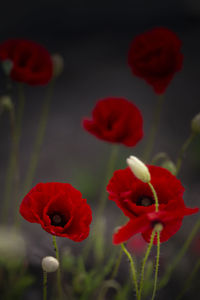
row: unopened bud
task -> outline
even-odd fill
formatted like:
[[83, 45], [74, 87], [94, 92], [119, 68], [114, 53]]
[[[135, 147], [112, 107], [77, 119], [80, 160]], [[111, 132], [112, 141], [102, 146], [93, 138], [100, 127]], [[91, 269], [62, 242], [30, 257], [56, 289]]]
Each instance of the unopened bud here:
[[13, 62], [11, 60], [7, 59], [3, 61], [2, 62], [2, 66], [4, 73], [8, 76], [9, 76], [13, 67]]
[[198, 133], [199, 135], [200, 131], [200, 113], [199, 113], [192, 119], [191, 124], [191, 128], [194, 133]]
[[49, 256], [45, 257], [42, 260], [42, 267], [44, 271], [48, 273], [57, 271], [58, 267], [59, 269], [59, 264], [58, 260], [55, 257]]
[[9, 111], [13, 109], [13, 103], [10, 97], [6, 95], [2, 96], [0, 98], [0, 105], [2, 110], [7, 110]]
[[64, 61], [63, 57], [59, 54], [54, 54], [52, 55], [53, 69], [53, 77], [55, 78], [59, 77], [62, 72], [63, 72], [64, 66]]
[[172, 161], [168, 160], [167, 160], [163, 162], [161, 166], [166, 169], [174, 175], [176, 175], [177, 170], [175, 165]]
[[150, 173], [146, 165], [136, 157], [134, 156], [130, 156], [126, 161], [131, 170], [137, 178], [145, 183], [146, 183], [150, 182], [151, 178]]
[[154, 226], [154, 230], [157, 232], [161, 232], [163, 230], [164, 226], [163, 227], [162, 223], [158, 223]]

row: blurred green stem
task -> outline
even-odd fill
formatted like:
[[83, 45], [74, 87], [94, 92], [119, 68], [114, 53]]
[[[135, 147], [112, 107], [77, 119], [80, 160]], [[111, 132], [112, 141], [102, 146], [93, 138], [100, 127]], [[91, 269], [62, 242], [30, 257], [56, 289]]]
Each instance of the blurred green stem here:
[[123, 250], [124, 249], [120, 248], [119, 256], [118, 257], [112, 273], [110, 279], [113, 280], [117, 275], [121, 261], [123, 252]]
[[47, 300], [47, 272], [43, 271], [43, 300]]
[[185, 153], [191, 143], [196, 135], [196, 133], [192, 131], [190, 135], [181, 148], [177, 159], [176, 166], [176, 174], [177, 176], [179, 172], [181, 167], [184, 156]]
[[[57, 284], [58, 296], [58, 300], [63, 300], [63, 294], [62, 287], [61, 278], [61, 274], [60, 265], [57, 271]], [[53, 243], [56, 256], [56, 257], [59, 262], [59, 264], [61, 263], [60, 259], [59, 252], [56, 240], [56, 236], [53, 235]]]
[[190, 275], [187, 279], [183, 287], [183, 288], [180, 293], [176, 299], [176, 300], [180, 300], [182, 299], [184, 295], [192, 284], [195, 277], [200, 268], [200, 259], [198, 259], [196, 264], [191, 274]]
[[158, 96], [156, 106], [154, 112], [152, 124], [148, 138], [146, 146], [144, 151], [143, 158], [144, 161], [147, 162], [149, 161], [151, 154], [153, 150], [153, 145], [154, 147], [155, 140], [159, 125], [161, 112], [164, 100], [164, 94]]
[[137, 300], [139, 300], [139, 292], [138, 288], [137, 275], [133, 259], [131, 255], [126, 248], [123, 243], [121, 245], [122, 249], [127, 256], [130, 262], [131, 269], [132, 275], [132, 277], [136, 293], [136, 296]]
[[154, 300], [156, 294], [157, 288], [158, 274], [159, 266], [160, 250], [160, 233], [161, 232], [157, 231], [157, 249], [156, 264], [155, 273], [154, 286], [153, 290], [152, 299], [150, 300]]
[[189, 247], [193, 239], [197, 233], [200, 228], [200, 218], [196, 223], [191, 231], [191, 232], [183, 245], [183, 246], [179, 252], [175, 257], [171, 264], [169, 264], [163, 277], [161, 280], [158, 288], [160, 289], [164, 287], [168, 282], [170, 278], [171, 274], [175, 268], [181, 260], [185, 254]]
[[23, 84], [19, 84], [18, 87], [18, 97], [19, 101], [18, 106], [16, 120], [15, 119], [14, 111], [10, 116], [12, 141], [12, 146], [11, 150], [7, 169], [6, 174], [5, 186], [4, 195], [4, 200], [2, 208], [2, 218], [3, 222], [6, 222], [8, 217], [8, 213], [10, 208], [10, 203], [11, 197], [13, 190], [13, 177], [17, 178], [16, 179], [16, 185], [18, 185], [19, 179], [19, 169], [18, 171], [19, 163], [19, 146], [21, 134], [22, 120], [24, 111], [25, 99], [24, 92], [24, 88]]
[[144, 257], [141, 270], [140, 286], [139, 289], [139, 296], [138, 300], [141, 300], [142, 292], [143, 288], [144, 276], [145, 267], [149, 256], [152, 248], [155, 235], [155, 231], [152, 231], [152, 232], [149, 245], [148, 246], [147, 250]]
[[112, 146], [110, 157], [109, 160], [107, 167], [107, 170], [103, 186], [99, 203], [99, 206], [97, 212], [97, 218], [99, 218], [103, 212], [106, 205], [107, 195], [106, 187], [107, 187], [108, 182], [110, 179], [114, 170], [115, 164], [118, 154], [119, 150], [119, 146], [115, 145]]

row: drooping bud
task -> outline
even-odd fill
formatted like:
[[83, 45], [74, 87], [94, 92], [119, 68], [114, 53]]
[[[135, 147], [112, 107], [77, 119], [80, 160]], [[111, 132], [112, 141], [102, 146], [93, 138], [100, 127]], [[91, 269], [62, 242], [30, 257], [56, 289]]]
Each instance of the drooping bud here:
[[191, 124], [191, 128], [194, 133], [200, 134], [200, 113], [199, 113], [192, 119]]
[[42, 267], [44, 271], [48, 273], [57, 271], [57, 270], [59, 267], [59, 262], [55, 257], [49, 256], [47, 256], [43, 258], [42, 261]]
[[59, 77], [62, 72], [63, 72], [64, 66], [64, 61], [63, 57], [59, 54], [54, 54], [52, 55], [53, 69], [53, 77], [55, 78]]
[[171, 160], [167, 160], [163, 162], [161, 166], [169, 171], [174, 175], [176, 175], [177, 170], [175, 165]]
[[134, 156], [130, 156], [126, 161], [131, 170], [137, 178], [145, 183], [149, 183], [151, 179], [150, 173], [146, 165], [136, 157]]

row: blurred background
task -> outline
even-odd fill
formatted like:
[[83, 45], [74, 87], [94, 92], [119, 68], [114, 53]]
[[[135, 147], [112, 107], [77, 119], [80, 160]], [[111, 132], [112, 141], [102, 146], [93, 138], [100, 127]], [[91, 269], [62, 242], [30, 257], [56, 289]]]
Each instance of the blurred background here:
[[[33, 184], [51, 181], [69, 182], [82, 192], [94, 209], [96, 205], [102, 185], [111, 146], [90, 135], [82, 129], [81, 122], [84, 116], [89, 116], [97, 100], [109, 96], [124, 97], [134, 102], [143, 113], [145, 138], [134, 148], [120, 147], [120, 154], [116, 168], [125, 168], [125, 158], [131, 154], [141, 156], [149, 130], [156, 101], [156, 97], [151, 87], [142, 80], [133, 76], [127, 64], [127, 54], [130, 43], [134, 36], [156, 26], [164, 26], [176, 32], [183, 44], [184, 64], [182, 71], [176, 74], [167, 90], [159, 129], [153, 154], [162, 151], [166, 152], [170, 155], [171, 159], [175, 161], [181, 146], [190, 134], [190, 121], [200, 110], [200, 87], [199, 83], [200, 75], [200, 4], [198, 0], [138, 1], [60, 1], [41, 1], [17, 1], [1, 3], [1, 11], [0, 42], [10, 38], [23, 38], [33, 40], [45, 46], [51, 54], [58, 53], [63, 56], [65, 66], [62, 75], [57, 79], [50, 110], [45, 138], [41, 149], [39, 162]], [[22, 183], [26, 173], [34, 141], [43, 100], [45, 95], [46, 87], [34, 87], [26, 86], [26, 99], [20, 148], [20, 174]], [[186, 189], [185, 196], [186, 203], [191, 206], [199, 205], [200, 149], [200, 140], [198, 136], [193, 142], [187, 152], [180, 177]], [[52, 254], [51, 243], [48, 235], [41, 229], [39, 225], [23, 222], [23, 230], [28, 249], [28, 257], [33, 268], [39, 269], [40, 262], [43, 255]], [[5, 172], [8, 162], [11, 140], [9, 132], [10, 128], [7, 115], [3, 114], [0, 119], [0, 190], [4, 191], [5, 177]], [[160, 294], [160, 299], [175, 299], [174, 294], [181, 286], [193, 266], [198, 256], [191, 248], [190, 254], [179, 267], [171, 282], [170, 288], [165, 288]], [[173, 258], [173, 254], [182, 244], [198, 216], [192, 216], [184, 221], [184, 225], [177, 235], [163, 246], [162, 254], [166, 263]], [[108, 246], [110, 245], [113, 230], [116, 225], [115, 220], [120, 214], [114, 203], [109, 203], [105, 218], [108, 229], [106, 233]], [[59, 242], [62, 247], [71, 246], [73, 251], [79, 252], [82, 246], [62, 239]], [[40, 299], [37, 283], [24, 299]], [[188, 300], [188, 295], [200, 295], [199, 291], [195, 287], [183, 298]], [[0, 83], [0, 93], [5, 94], [3, 78]], [[122, 273], [126, 272], [127, 264], [122, 269]], [[13, 101], [17, 104], [15, 97]]]

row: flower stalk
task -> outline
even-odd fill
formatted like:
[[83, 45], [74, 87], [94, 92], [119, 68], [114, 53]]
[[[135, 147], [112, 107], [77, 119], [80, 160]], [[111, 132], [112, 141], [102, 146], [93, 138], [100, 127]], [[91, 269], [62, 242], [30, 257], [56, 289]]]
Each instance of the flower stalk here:
[[[61, 300], [63, 299], [63, 295], [62, 286], [61, 279], [61, 275], [60, 266], [57, 271], [57, 287], [58, 295], [58, 299]], [[56, 240], [56, 236], [53, 236], [53, 243], [56, 256], [57, 259], [60, 264], [60, 257], [58, 248]]]

